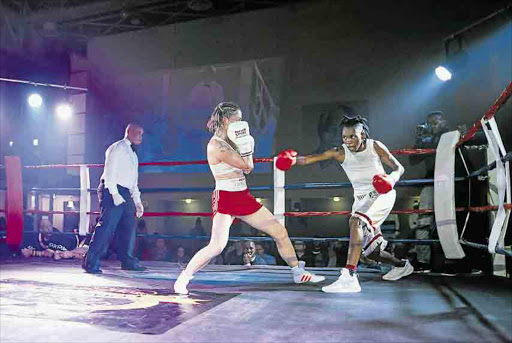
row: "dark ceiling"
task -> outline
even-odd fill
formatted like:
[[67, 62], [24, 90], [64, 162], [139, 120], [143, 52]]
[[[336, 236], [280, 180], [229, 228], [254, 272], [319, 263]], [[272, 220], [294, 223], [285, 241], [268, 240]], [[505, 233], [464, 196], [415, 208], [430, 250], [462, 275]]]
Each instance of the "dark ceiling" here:
[[85, 42], [91, 37], [114, 34], [124, 32], [212, 17], [287, 5], [302, 2], [298, 0], [144, 0], [91, 0], [87, 1], [79, 0], [0, 0], [1, 22], [2, 30], [8, 32], [12, 41], [20, 41], [26, 32], [23, 28], [29, 27], [37, 32], [41, 37], [50, 38], [60, 37]]
[[[0, 50], [32, 55], [45, 49], [63, 49], [85, 53], [88, 40], [94, 37], [150, 28], [201, 19], [282, 6], [292, 6], [297, 3], [314, 2], [320, 0], [86, 0], [0, 0]], [[461, 28], [476, 20], [486, 16], [507, 4], [511, 6], [510, 0], [447, 0], [447, 1], [431, 1], [432, 10], [454, 12], [451, 16], [456, 23]], [[407, 0], [392, 0], [392, 8], [384, 3], [380, 5], [391, 9], [405, 5], [412, 6]], [[368, 16], [374, 12], [371, 0], [362, 6], [368, 8]], [[425, 13], [427, 17], [434, 13]]]

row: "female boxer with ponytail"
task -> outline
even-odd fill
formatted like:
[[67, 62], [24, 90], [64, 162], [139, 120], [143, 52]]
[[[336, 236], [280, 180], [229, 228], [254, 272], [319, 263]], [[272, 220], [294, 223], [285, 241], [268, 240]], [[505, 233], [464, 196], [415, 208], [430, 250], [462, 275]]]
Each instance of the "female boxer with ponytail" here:
[[230, 227], [234, 219], [238, 218], [255, 228], [269, 235], [275, 240], [279, 252], [284, 261], [292, 268], [294, 283], [315, 283], [325, 280], [323, 276], [317, 276], [304, 270], [304, 265], [299, 265], [293, 246], [288, 236], [286, 228], [278, 222], [271, 212], [259, 203], [249, 192], [244, 174], [250, 173], [254, 169], [253, 160], [254, 140], [250, 133], [248, 123], [242, 120], [242, 113], [239, 106], [230, 102], [221, 102], [214, 110], [207, 123], [207, 128], [213, 135], [207, 146], [207, 159], [214, 178], [216, 186], [212, 198], [212, 230], [211, 239], [208, 245], [196, 253], [174, 284], [174, 292], [181, 294], [188, 294], [187, 286], [194, 274], [222, 252], [228, 241]]

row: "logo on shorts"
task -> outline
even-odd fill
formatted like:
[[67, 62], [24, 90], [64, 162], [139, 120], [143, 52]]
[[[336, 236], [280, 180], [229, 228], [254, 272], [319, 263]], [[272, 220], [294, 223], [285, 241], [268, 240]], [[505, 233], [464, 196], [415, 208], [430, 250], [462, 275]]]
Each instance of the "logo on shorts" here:
[[357, 202], [363, 200], [367, 195], [370, 199], [374, 199], [378, 197], [379, 193], [376, 191], [374, 190], [366, 194], [364, 194], [356, 195]]
[[368, 194], [370, 198], [370, 199], [374, 199], [378, 197], [379, 193], [375, 190], [374, 190], [369, 193]]

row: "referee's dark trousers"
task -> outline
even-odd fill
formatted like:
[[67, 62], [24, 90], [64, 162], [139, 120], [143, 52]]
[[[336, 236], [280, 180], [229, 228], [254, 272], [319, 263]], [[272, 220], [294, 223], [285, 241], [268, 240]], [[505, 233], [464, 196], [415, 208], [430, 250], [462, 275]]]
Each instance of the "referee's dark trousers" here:
[[129, 189], [118, 185], [119, 194], [124, 198], [125, 202], [117, 206], [114, 205], [112, 196], [102, 180], [98, 188], [98, 195], [101, 213], [100, 218], [95, 228], [87, 254], [83, 262], [83, 268], [89, 272], [100, 272], [100, 259], [106, 255], [109, 246], [115, 233], [117, 234], [117, 249], [116, 253], [122, 265], [122, 269], [132, 269], [138, 267], [138, 260], [132, 256], [135, 242], [135, 220], [134, 216], [135, 210], [135, 206], [132, 198]]

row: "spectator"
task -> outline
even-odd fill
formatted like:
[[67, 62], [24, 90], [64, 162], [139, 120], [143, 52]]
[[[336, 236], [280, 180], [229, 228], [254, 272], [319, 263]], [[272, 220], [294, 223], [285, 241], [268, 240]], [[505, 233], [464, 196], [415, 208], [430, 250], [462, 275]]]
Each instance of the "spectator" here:
[[247, 241], [243, 242], [244, 252], [242, 260], [240, 264], [242, 264], [246, 266], [257, 265], [266, 265], [268, 264], [265, 259], [256, 254], [256, 246], [254, 241]]
[[311, 261], [306, 258], [308, 258], [306, 255], [306, 246], [304, 242], [302, 241], [294, 241], [293, 243], [297, 256], [298, 260], [307, 262], [305, 263], [309, 265]]
[[201, 218], [198, 217], [195, 222], [195, 226], [191, 229], [190, 234], [190, 235], [195, 237], [200, 236], [206, 236], [206, 232], [202, 224], [202, 222]]
[[347, 248], [343, 245], [341, 241], [333, 241], [335, 242], [330, 242], [328, 248], [328, 254], [329, 258], [328, 262], [327, 267], [341, 267], [345, 266], [346, 262], [346, 257], [348, 252]]
[[187, 264], [190, 260], [190, 256], [187, 255], [184, 247], [180, 245], [180, 246], [177, 247], [176, 254], [171, 260], [171, 262], [175, 262], [181, 265], [183, 265]]
[[153, 246], [152, 246], [150, 254], [151, 254], [151, 260], [156, 261], [169, 261], [171, 260], [170, 251], [166, 244], [165, 240], [162, 238], [157, 238], [154, 242]]
[[[441, 135], [449, 131], [448, 125], [443, 112], [439, 111], [428, 113], [426, 122], [417, 126], [416, 131], [416, 141], [414, 147], [420, 149], [437, 148]], [[431, 239], [434, 226], [434, 218], [433, 214], [419, 214], [418, 218], [410, 228], [415, 231], [415, 239]], [[416, 258], [412, 260], [415, 264], [414, 267], [416, 272], [429, 272], [431, 268], [431, 248], [427, 245], [417, 245], [414, 250]], [[424, 178], [434, 178], [435, 159], [435, 155], [426, 155], [410, 155], [410, 164], [415, 165], [424, 162], [425, 172]], [[415, 209], [432, 209], [434, 204], [434, 186], [428, 185], [423, 187], [420, 196], [419, 204], [415, 204]]]
[[327, 266], [328, 261], [329, 257], [327, 249], [324, 249], [318, 241], [314, 242], [312, 247], [309, 249], [303, 241], [294, 241], [294, 247], [296, 251], [297, 257], [300, 260], [306, 262], [306, 264], [312, 267], [323, 267]]
[[[135, 243], [134, 252], [134, 256], [139, 259], [143, 260], [145, 259], [149, 259], [149, 255], [150, 245], [149, 239], [145, 236], [141, 237], [136, 236]], [[136, 233], [138, 235], [147, 235], [148, 233], [145, 220], [140, 220], [137, 222]]]
[[306, 250], [306, 255], [308, 256], [311, 263], [308, 263], [309, 266], [314, 267], [327, 267], [329, 257], [327, 248], [319, 240], [315, 240], [310, 248]]
[[226, 250], [224, 261], [225, 264], [231, 265], [235, 265], [239, 264], [243, 257], [244, 250], [243, 249], [242, 242], [240, 241], [234, 241]]
[[265, 253], [265, 249], [263, 245], [261, 244], [256, 244], [255, 247], [256, 255], [266, 261], [266, 264], [271, 265], [276, 265], [276, 258], [271, 255]]
[[[38, 231], [29, 233], [24, 237], [21, 252], [24, 257], [48, 257], [57, 259], [78, 257], [79, 255], [83, 255], [86, 251], [82, 252], [83, 249], [79, 251], [75, 251], [78, 247], [79, 240], [77, 235], [64, 234], [55, 228], [47, 217], [43, 217], [39, 223]], [[66, 254], [62, 254], [61, 252], [67, 252]]]
[[221, 254], [217, 256], [211, 260], [209, 264], [216, 265], [222, 265], [224, 264], [224, 260], [222, 256], [222, 254]]
[[[195, 237], [206, 236], [206, 232], [202, 224], [202, 220], [198, 217], [195, 222], [195, 226], [191, 229], [190, 234], [190, 236]], [[194, 254], [199, 250], [203, 248], [206, 245], [204, 241], [200, 239], [196, 239], [191, 243], [191, 248]]]

